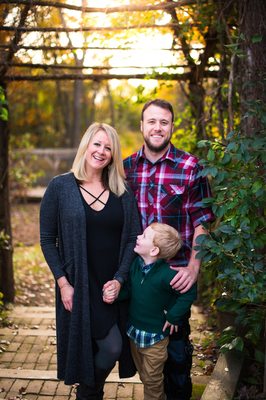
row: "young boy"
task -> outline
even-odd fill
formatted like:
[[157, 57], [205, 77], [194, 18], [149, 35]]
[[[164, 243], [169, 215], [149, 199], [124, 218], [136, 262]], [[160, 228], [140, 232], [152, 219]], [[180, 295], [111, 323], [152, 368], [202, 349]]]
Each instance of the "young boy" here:
[[[144, 400], [161, 400], [165, 398], [164, 394], [163, 371], [165, 362], [167, 358], [167, 347], [169, 340], [168, 335], [178, 330], [178, 323], [180, 318], [189, 311], [193, 302], [196, 298], [197, 293], [196, 284], [184, 294], [179, 293], [171, 287], [170, 282], [177, 272], [170, 269], [168, 264], [165, 260], [170, 259], [175, 256], [182, 244], [179, 233], [171, 226], [161, 223], [153, 223], [144, 230], [143, 234], [138, 236], [134, 251], [139, 255], [131, 266], [128, 284], [128, 290], [130, 297], [129, 320], [128, 334], [133, 358], [144, 386]], [[126, 289], [122, 288], [119, 298], [126, 297]]]

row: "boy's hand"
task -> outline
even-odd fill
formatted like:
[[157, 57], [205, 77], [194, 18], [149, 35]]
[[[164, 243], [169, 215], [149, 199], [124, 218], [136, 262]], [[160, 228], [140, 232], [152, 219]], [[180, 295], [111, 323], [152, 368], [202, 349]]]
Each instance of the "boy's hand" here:
[[174, 332], [178, 332], [178, 325], [174, 325], [170, 323], [167, 321], [166, 321], [163, 328], [163, 332], [168, 328], [170, 327], [170, 335], [174, 333]]
[[121, 285], [118, 281], [114, 279], [105, 283], [103, 287], [103, 301], [107, 303], [112, 304], [118, 296], [120, 291]]

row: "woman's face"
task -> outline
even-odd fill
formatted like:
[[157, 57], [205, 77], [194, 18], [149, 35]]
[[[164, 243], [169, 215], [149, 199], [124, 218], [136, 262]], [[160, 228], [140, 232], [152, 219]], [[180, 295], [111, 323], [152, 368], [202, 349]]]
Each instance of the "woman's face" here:
[[99, 170], [103, 170], [111, 162], [112, 158], [111, 144], [109, 138], [104, 130], [99, 130], [93, 137], [88, 146], [86, 152], [86, 169]]

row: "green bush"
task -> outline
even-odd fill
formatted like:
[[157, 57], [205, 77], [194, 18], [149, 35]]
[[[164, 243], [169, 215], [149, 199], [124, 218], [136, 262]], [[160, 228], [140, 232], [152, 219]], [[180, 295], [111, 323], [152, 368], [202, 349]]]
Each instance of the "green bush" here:
[[241, 351], [252, 349], [253, 356], [256, 360], [261, 362], [263, 358], [261, 340], [264, 331], [266, 311], [266, 273], [264, 267], [264, 259], [263, 250], [265, 246], [265, 216], [264, 212], [265, 200], [265, 184], [264, 180], [265, 162], [265, 140], [262, 136], [252, 137], [246, 137], [237, 132], [232, 132], [228, 136], [226, 144], [220, 142], [203, 141], [199, 142], [199, 147], [207, 149], [207, 158], [200, 162], [204, 167], [201, 175], [210, 177], [213, 193], [213, 198], [204, 200], [205, 204], [211, 205], [216, 217], [216, 223], [209, 235], [201, 235], [197, 240], [198, 257], [203, 259], [205, 270], [215, 279], [209, 283], [209, 294], [219, 311], [234, 312], [236, 329], [230, 328], [226, 329], [221, 339], [222, 351], [234, 348]]

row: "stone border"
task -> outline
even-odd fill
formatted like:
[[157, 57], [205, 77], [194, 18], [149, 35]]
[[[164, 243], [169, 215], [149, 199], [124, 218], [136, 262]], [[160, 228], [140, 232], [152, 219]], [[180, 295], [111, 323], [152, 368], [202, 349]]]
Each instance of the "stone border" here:
[[232, 400], [238, 383], [244, 359], [243, 355], [241, 353], [234, 351], [230, 351], [224, 354], [220, 354], [212, 374], [211, 378], [204, 391], [202, 395], [201, 400], [213, 400], [215, 393], [215, 398], [221, 400]]
[[[45, 371], [43, 370], [16, 369], [0, 369], [0, 378], [19, 379], [42, 380], [47, 381], [45, 380], [52, 381], [58, 381], [57, 376], [57, 372], [54, 370], [50, 371], [50, 370]], [[119, 378], [119, 374], [115, 372], [111, 372], [109, 376], [107, 377], [106, 382], [121, 383], [132, 383], [137, 384], [137, 383], [141, 384], [138, 373], [130, 378], [125, 378], [123, 379]]]

